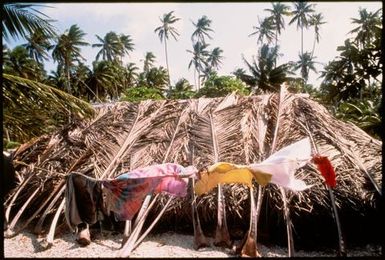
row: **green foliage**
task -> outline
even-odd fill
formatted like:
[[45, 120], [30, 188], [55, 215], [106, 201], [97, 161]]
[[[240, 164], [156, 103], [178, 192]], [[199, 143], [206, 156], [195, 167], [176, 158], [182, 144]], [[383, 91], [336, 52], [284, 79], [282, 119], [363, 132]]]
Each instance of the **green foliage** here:
[[124, 55], [129, 53], [129, 52], [134, 50], [134, 45], [132, 42], [131, 36], [123, 34], [119, 35], [113, 31], [109, 32], [102, 39], [100, 36], [96, 35], [97, 38], [100, 43], [92, 44], [92, 47], [98, 47], [102, 49], [97, 53], [96, 57], [96, 61], [98, 61], [101, 55], [103, 60], [111, 61], [115, 61], [117, 62], [121, 60], [124, 56]]
[[51, 37], [55, 35], [55, 27], [51, 25], [52, 20], [49, 17], [35, 9], [35, 7], [44, 6], [38, 4], [16, 3], [1, 4], [2, 24], [2, 38], [8, 41], [11, 36], [14, 39], [22, 38], [26, 38], [28, 35], [32, 35], [34, 32], [39, 31], [47, 37]]
[[88, 103], [57, 89], [47, 85], [23, 78], [7, 74], [3, 74], [3, 129], [8, 135], [10, 140], [21, 142], [27, 141], [32, 137], [41, 135], [49, 132], [57, 127], [67, 123], [72, 117], [79, 118], [90, 117], [94, 112], [92, 106]]
[[231, 93], [235, 91], [239, 94], [246, 95], [250, 94], [250, 92], [242, 81], [238, 79], [234, 78], [230, 76], [221, 76], [213, 75], [205, 81], [204, 87], [197, 92], [196, 97], [221, 97]]
[[50, 41], [53, 37], [48, 37], [43, 33], [41, 29], [37, 30], [27, 38], [27, 43], [22, 45], [22, 46], [26, 48], [28, 52], [30, 57], [32, 58], [40, 64], [42, 64], [44, 60], [48, 60], [48, 51], [51, 45]]
[[362, 129], [369, 134], [377, 138], [381, 137], [381, 124], [381, 118], [379, 112], [381, 103], [377, 100], [373, 101], [369, 100], [362, 100], [364, 101], [356, 100], [349, 101], [351, 102], [346, 101], [341, 103], [338, 107], [336, 113], [336, 117], [345, 121], [348, 121], [353, 123]]
[[20, 146], [21, 143], [13, 141], [3, 140], [3, 149], [5, 150], [9, 150], [17, 148], [19, 146]]
[[[377, 16], [369, 15], [370, 19], [376, 19], [377, 22], [368, 22], [364, 20], [359, 22], [366, 24], [367, 23], [372, 24], [372, 27], [364, 26], [365, 30], [370, 29], [373, 33], [367, 34], [359, 30], [359, 27], [352, 31], [354, 40], [346, 39], [343, 46], [338, 46], [337, 49], [340, 53], [338, 57], [327, 64], [321, 74], [324, 79], [321, 85], [321, 90], [325, 95], [326, 100], [335, 104], [341, 100], [356, 99], [363, 99], [363, 92], [368, 92], [371, 97], [373, 97], [375, 90], [372, 83], [375, 82], [379, 83], [381, 81], [377, 78], [382, 74], [382, 64], [381, 31], [377, 29], [381, 20], [378, 15], [380, 11], [376, 11]], [[366, 13], [361, 10], [360, 13]], [[352, 19], [355, 21], [358, 19]]]
[[52, 46], [53, 50], [52, 53], [52, 57], [54, 61], [58, 62], [58, 66], [64, 69], [59, 73], [64, 73], [66, 78], [66, 91], [70, 94], [72, 94], [71, 83], [71, 71], [75, 65], [75, 61], [79, 61], [81, 59], [85, 60], [81, 55], [81, 47], [89, 45], [89, 43], [85, 42], [83, 38], [86, 34], [77, 26], [79, 25], [74, 24], [67, 30], [61, 35], [57, 37], [56, 44]]
[[167, 95], [167, 98], [174, 99], [187, 99], [192, 98], [195, 96], [195, 92], [192, 90], [193, 86], [191, 85], [187, 79], [183, 78], [179, 80], [178, 81], [170, 90]]
[[265, 91], [271, 91], [276, 92], [280, 90], [280, 85], [284, 82], [289, 80], [288, 74], [291, 74], [290, 69], [291, 65], [287, 63], [276, 66], [278, 54], [278, 47], [270, 47], [265, 44], [260, 48], [257, 60], [253, 57], [253, 60], [250, 64], [244, 57], [243, 59], [247, 67], [251, 74], [241, 74], [241, 71], [239, 71], [237, 76], [253, 89], [254, 93], [261, 93]]
[[317, 71], [314, 65], [315, 65], [316, 62], [312, 60], [317, 57], [313, 57], [309, 52], [305, 52], [303, 55], [299, 54], [299, 61], [297, 61], [294, 65], [294, 70], [300, 70], [302, 78], [304, 79], [304, 82], [307, 82], [310, 70], [317, 72]]
[[42, 65], [37, 62], [29, 56], [27, 49], [22, 46], [17, 46], [11, 51], [7, 51], [6, 57], [4, 60], [3, 69], [4, 73], [22, 77], [33, 80], [43, 81], [45, 77], [45, 72]]
[[133, 87], [126, 90], [125, 89], [123, 96], [119, 99], [122, 101], [134, 102], [138, 102], [149, 99], [157, 100], [164, 99], [164, 97], [159, 89], [151, 88], [143, 86], [138, 86], [140, 87]]
[[253, 26], [254, 32], [249, 35], [250, 36], [254, 35], [258, 35], [257, 43], [258, 42], [262, 43], [264, 42], [264, 38], [266, 38], [268, 44], [270, 44], [276, 36], [276, 32], [275, 31], [277, 30], [274, 18], [272, 17], [267, 17], [262, 20], [263, 21], [259, 20], [259, 26]]

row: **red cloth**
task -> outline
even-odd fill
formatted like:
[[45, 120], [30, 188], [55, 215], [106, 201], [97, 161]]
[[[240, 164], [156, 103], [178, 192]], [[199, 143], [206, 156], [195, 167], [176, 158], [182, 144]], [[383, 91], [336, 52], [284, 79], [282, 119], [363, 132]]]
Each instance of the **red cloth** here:
[[334, 188], [336, 185], [336, 181], [335, 172], [333, 167], [330, 161], [326, 156], [322, 156], [317, 154], [313, 156], [313, 161], [317, 166], [322, 175], [325, 179], [326, 184], [330, 187]]

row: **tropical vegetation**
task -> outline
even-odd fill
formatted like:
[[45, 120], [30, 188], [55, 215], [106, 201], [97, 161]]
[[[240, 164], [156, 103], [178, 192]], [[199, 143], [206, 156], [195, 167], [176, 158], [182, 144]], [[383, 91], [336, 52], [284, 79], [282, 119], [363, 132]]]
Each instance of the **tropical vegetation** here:
[[[154, 29], [164, 47], [166, 66], [158, 65], [156, 56], [150, 50], [144, 54], [143, 64], [133, 63], [129, 58], [135, 47], [135, 39], [130, 35], [112, 31], [95, 36], [94, 42], [86, 42], [85, 33], [78, 24], [73, 24], [63, 32], [59, 32], [54, 25], [55, 21], [38, 10], [43, 5], [33, 4], [10, 3], [2, 5], [3, 47], [3, 147], [24, 142], [48, 132], [70, 121], [76, 117], [87, 117], [93, 115], [93, 105], [106, 102], [125, 101], [137, 102], [147, 99], [184, 99], [202, 97], [218, 97], [234, 92], [245, 95], [279, 91], [281, 84], [285, 82], [289, 83], [291, 91], [307, 93], [327, 107], [334, 115], [343, 120], [352, 122], [377, 138], [381, 136], [380, 123], [382, 68], [382, 8], [372, 13], [365, 9], [358, 9], [358, 18], [352, 18], [351, 22], [355, 27], [350, 31], [343, 45], [337, 47], [339, 55], [327, 63], [319, 73], [323, 83], [319, 86], [314, 86], [308, 83], [309, 71], [316, 71], [317, 57], [316, 46], [322, 37], [321, 28], [326, 22], [322, 13], [316, 12], [316, 5], [305, 2], [294, 2], [291, 8], [288, 3], [272, 3], [272, 7], [264, 10], [268, 16], [258, 19], [258, 25], [249, 25], [253, 29], [249, 36], [256, 36], [257, 52], [251, 57], [243, 57], [243, 63], [230, 75], [219, 75], [219, 70], [227, 54], [218, 46], [211, 46], [215, 35], [214, 22], [204, 14], [196, 22], [192, 20], [191, 49], [185, 51], [191, 54], [191, 59], [186, 61], [186, 65], [194, 74], [194, 83], [190, 83], [187, 79], [172, 75], [177, 81], [172, 84], [170, 74], [168, 42], [172, 37], [176, 42], [180, 35], [175, 26], [180, 20], [172, 10], [160, 18], [161, 24]], [[283, 44], [279, 38], [286, 26], [295, 26], [300, 30], [301, 44], [297, 60], [283, 63], [279, 60], [283, 55], [278, 51]], [[314, 30], [312, 50], [304, 50], [303, 32], [308, 29]], [[83, 56], [84, 48], [94, 48], [98, 51], [93, 61], [87, 61]], [[46, 72], [44, 65], [47, 60], [54, 60], [57, 70]], [[9, 46], [9, 39], [23, 39], [24, 43], [17, 46]]]

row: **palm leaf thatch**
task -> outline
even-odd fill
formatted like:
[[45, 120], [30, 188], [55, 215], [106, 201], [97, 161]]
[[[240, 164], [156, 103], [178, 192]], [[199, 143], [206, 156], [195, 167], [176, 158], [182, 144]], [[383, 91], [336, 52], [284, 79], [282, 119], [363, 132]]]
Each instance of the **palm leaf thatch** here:
[[[51, 224], [53, 216], [63, 201], [64, 178], [70, 171], [76, 171], [95, 178], [111, 178], [129, 170], [157, 163], [190, 161], [198, 168], [220, 161], [242, 164], [262, 161], [274, 151], [310, 135], [322, 155], [328, 156], [335, 168], [338, 183], [334, 191], [335, 200], [347, 241], [365, 241], [379, 237], [376, 227], [380, 225], [378, 206], [381, 183], [381, 141], [372, 138], [353, 124], [340, 121], [331, 116], [324, 107], [305, 95], [288, 93], [282, 102], [278, 94], [245, 97], [232, 94], [223, 98], [181, 100], [143, 101], [139, 103], [123, 102], [97, 108], [94, 118], [77, 120], [50, 135], [45, 135], [20, 147], [15, 154], [15, 167], [20, 176], [20, 184], [6, 200], [10, 225], [7, 235], [20, 231], [15, 222], [27, 224], [36, 220], [39, 224], [36, 232], [44, 232], [46, 224]], [[314, 165], [309, 164], [296, 172], [297, 177], [314, 186], [310, 189], [299, 193], [286, 192], [288, 200], [296, 245], [306, 245], [308, 241], [328, 241], [337, 245], [335, 226], [331, 212], [329, 193], [324, 184], [323, 178]], [[267, 241], [286, 244], [286, 228], [283, 211], [282, 192], [274, 185], [268, 185], [265, 189], [258, 229], [260, 242]], [[222, 185], [226, 208], [227, 220], [232, 238], [239, 238], [247, 231], [250, 215], [248, 188], [239, 184]], [[173, 200], [157, 226], [192, 232], [191, 196]], [[214, 232], [216, 223], [217, 201], [217, 190], [197, 198], [197, 205], [204, 232]], [[149, 214], [149, 219], [154, 219], [168, 200], [168, 195], [160, 195], [157, 202]], [[59, 224], [63, 222], [63, 212], [56, 216]]]
[[82, 118], [92, 116], [94, 111], [91, 105], [84, 101], [55, 88], [38, 82], [12, 75], [7, 74], [3, 74], [3, 80], [2, 84], [3, 92], [3, 130], [7, 131], [12, 140], [17, 140], [26, 141], [33, 137], [39, 136], [44, 133], [51, 131], [56, 127], [68, 123], [68, 118]]

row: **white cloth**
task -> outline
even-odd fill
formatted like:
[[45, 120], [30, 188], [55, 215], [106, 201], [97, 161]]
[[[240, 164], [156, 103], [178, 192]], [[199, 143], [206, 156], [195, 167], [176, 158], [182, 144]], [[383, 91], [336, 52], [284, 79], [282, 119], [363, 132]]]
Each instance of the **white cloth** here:
[[253, 164], [250, 165], [250, 168], [272, 174], [271, 182], [282, 187], [289, 189], [293, 191], [302, 191], [311, 187], [313, 185], [308, 185], [303, 181], [295, 178], [294, 175], [296, 170], [308, 163], [311, 158], [311, 147], [309, 138], [305, 138], [281, 149], [273, 154], [261, 163]]

